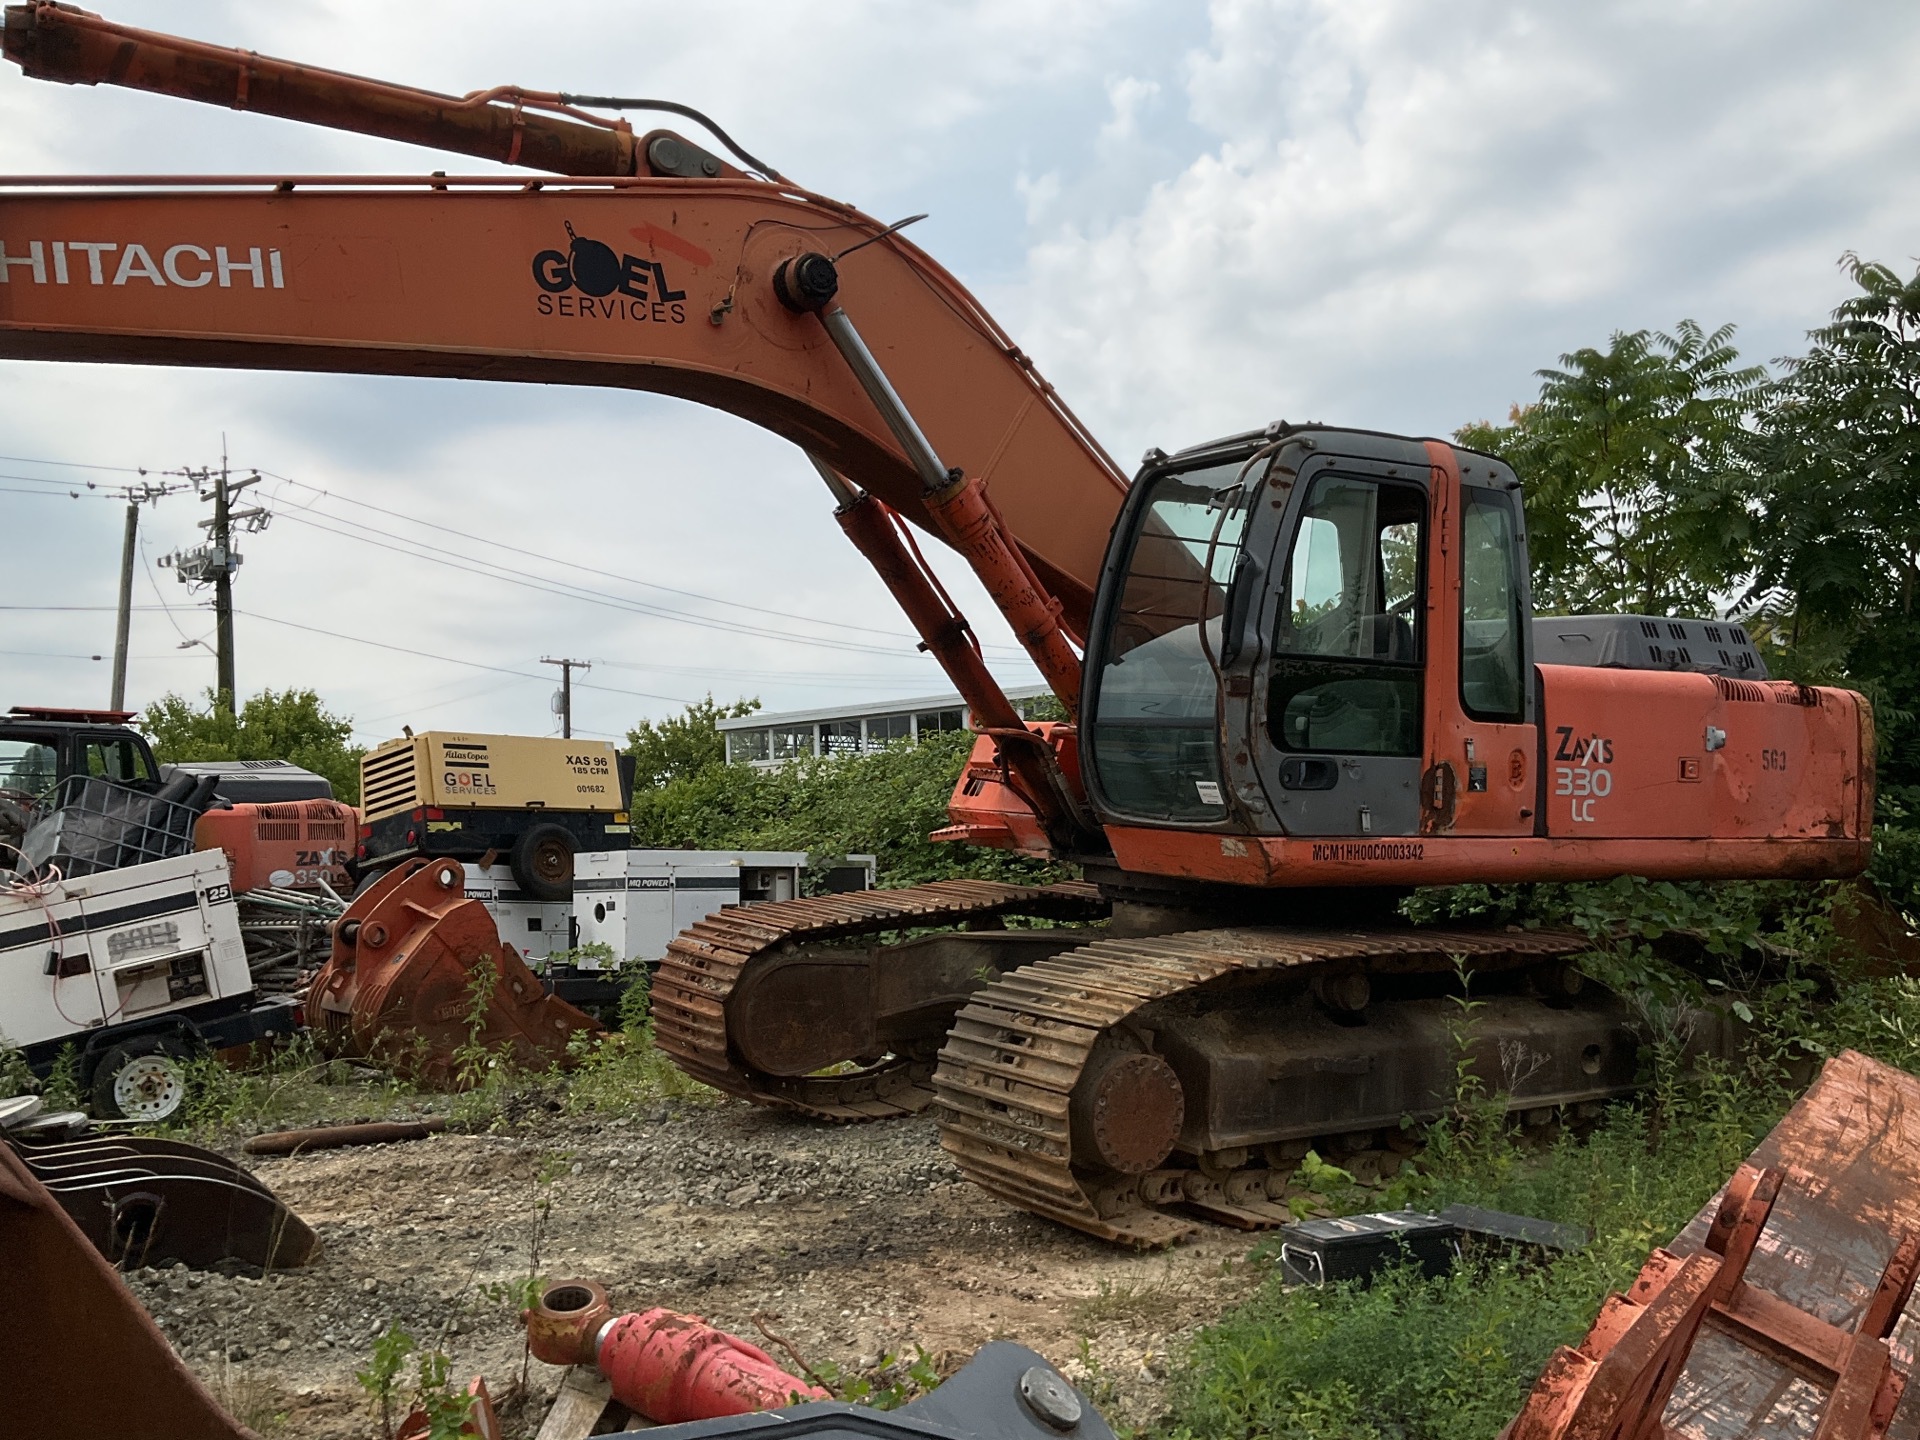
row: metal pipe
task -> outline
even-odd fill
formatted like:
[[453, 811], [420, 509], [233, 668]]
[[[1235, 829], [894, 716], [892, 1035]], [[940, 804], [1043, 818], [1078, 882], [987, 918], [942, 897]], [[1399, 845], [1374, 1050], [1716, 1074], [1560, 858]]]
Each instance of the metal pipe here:
[[806, 452], [809, 460], [833, 495], [837, 510], [846, 510], [864, 497], [862, 492], [810, 452]]
[[834, 304], [820, 313], [821, 322], [908, 457], [928, 491], [940, 490], [957, 477], [944, 465], [842, 307]]
[[553, 101], [504, 89], [461, 98], [121, 25], [69, 6], [35, 3], [7, 7], [0, 50], [29, 77], [73, 84], [111, 84], [407, 142], [565, 175], [632, 175], [646, 173], [631, 128], [624, 121], [595, 123], [543, 113], [529, 106]]

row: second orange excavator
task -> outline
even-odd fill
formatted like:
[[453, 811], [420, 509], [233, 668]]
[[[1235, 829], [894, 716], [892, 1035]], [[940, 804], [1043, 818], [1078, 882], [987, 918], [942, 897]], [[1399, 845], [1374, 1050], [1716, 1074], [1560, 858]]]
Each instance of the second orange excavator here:
[[[1660, 616], [1534, 617], [1519, 482], [1503, 462], [1443, 441], [1280, 421], [1146, 460], [1129, 482], [971, 294], [895, 229], [795, 185], [682, 106], [501, 88], [450, 97], [125, 28], [61, 4], [9, 7], [4, 54], [34, 78], [135, 88], [427, 144], [549, 173], [523, 176], [16, 176], [0, 180], [0, 357], [449, 376], [655, 390], [730, 411], [790, 438], [811, 456], [841, 521], [967, 701], [980, 734], [942, 837], [1072, 862], [1085, 882], [1037, 888], [956, 882], [723, 911], [677, 939], [653, 987], [658, 1040], [690, 1074], [749, 1099], [844, 1121], [938, 1106], [943, 1144], [967, 1175], [1015, 1204], [1115, 1242], [1167, 1244], [1205, 1219], [1253, 1227], [1287, 1217], [1273, 1201], [1310, 1145], [1338, 1153], [1445, 1103], [1455, 1075], [1457, 994], [1471, 976], [1474, 1062], [1514, 1108], [1538, 1119], [1632, 1091], [1639, 1056], [1625, 1006], [1581, 977], [1578, 936], [1407, 926], [1394, 904], [1410, 887], [1468, 881], [1852, 876], [1866, 863], [1873, 792], [1872, 713], [1856, 693], [1771, 681], [1738, 623]], [[1065, 723], [1026, 724], [987, 671], [970, 628], [919, 557], [914, 527], [962, 554], [1066, 709]], [[662, 107], [705, 124], [719, 150], [593, 112]]]

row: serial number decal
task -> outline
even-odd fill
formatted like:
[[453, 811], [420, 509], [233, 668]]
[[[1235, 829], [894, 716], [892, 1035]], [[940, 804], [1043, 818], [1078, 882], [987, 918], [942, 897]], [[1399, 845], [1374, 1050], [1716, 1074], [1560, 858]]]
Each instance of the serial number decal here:
[[1423, 856], [1423, 843], [1402, 841], [1378, 841], [1374, 842], [1314, 842], [1310, 848], [1311, 860], [1315, 862], [1386, 860], [1421, 860]]
[[1763, 749], [1761, 753], [1762, 769], [1768, 771], [1786, 772], [1788, 768], [1788, 752], [1783, 749]]
[[206, 902], [210, 904], [228, 901], [232, 895], [231, 885], [227, 884], [219, 884], [208, 887], [205, 893]]

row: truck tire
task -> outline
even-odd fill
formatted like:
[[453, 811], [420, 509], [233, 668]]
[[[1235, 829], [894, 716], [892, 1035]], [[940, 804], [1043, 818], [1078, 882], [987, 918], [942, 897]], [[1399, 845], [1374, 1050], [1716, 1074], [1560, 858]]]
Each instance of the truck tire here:
[[544, 901], [571, 900], [574, 865], [574, 843], [568, 832], [558, 824], [542, 823], [531, 827], [516, 840], [509, 858], [511, 873], [522, 890], [531, 897]]
[[144, 1123], [158, 1123], [175, 1115], [183, 1106], [188, 1086], [184, 1062], [188, 1054], [186, 1046], [173, 1035], [149, 1034], [123, 1041], [106, 1049], [95, 1066], [91, 1087], [95, 1118], [132, 1120]]

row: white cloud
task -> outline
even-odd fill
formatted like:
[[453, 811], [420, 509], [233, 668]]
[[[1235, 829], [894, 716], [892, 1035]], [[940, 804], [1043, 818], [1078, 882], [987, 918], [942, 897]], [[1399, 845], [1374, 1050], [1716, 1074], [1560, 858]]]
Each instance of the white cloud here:
[[1530, 392], [1529, 371], [1615, 328], [1734, 318], [1764, 355], [1788, 346], [1838, 298], [1830, 262], [1846, 247], [1904, 256], [1920, 217], [1920, 94], [1904, 81], [1920, 58], [1920, 13], [1896, 6], [1812, 7], [1797, 4], [1560, 6], [1543, 4], [1283, 3], [1223, 0], [1212, 7], [1212, 35], [1185, 65], [1185, 103], [1211, 140], [1176, 176], [1150, 187], [1130, 213], [1104, 225], [1066, 219], [1033, 247], [1028, 346], [1119, 449], [1185, 443], [1281, 417], [1439, 431]]

